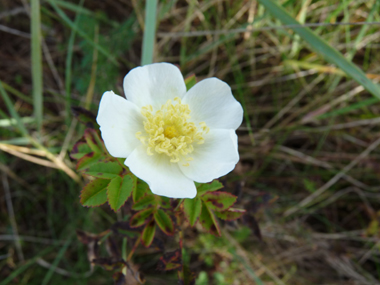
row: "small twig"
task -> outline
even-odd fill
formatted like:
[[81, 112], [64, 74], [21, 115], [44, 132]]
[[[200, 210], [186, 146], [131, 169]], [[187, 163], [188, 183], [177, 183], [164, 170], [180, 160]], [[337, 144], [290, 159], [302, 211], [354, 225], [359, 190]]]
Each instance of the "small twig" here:
[[7, 17], [16, 15], [22, 13], [26, 13], [26, 11], [24, 7], [18, 7], [16, 8], [15, 8], [11, 10], [5, 11], [1, 13], [0, 14], [0, 19]]
[[8, 144], [0, 143], [0, 149], [6, 150], [4, 149], [14, 150], [23, 153], [32, 155], [43, 156], [43, 157], [45, 156], [45, 152], [41, 150], [36, 149], [32, 149], [27, 147], [20, 146]]
[[9, 33], [14, 35], [23, 37], [29, 39], [31, 38], [31, 35], [28, 33], [23, 32], [3, 25], [0, 25], [0, 30], [4, 32]]
[[59, 168], [57, 165], [47, 160], [43, 159], [37, 158], [33, 156], [23, 153], [11, 148], [9, 148], [5, 145], [4, 144], [0, 144], [0, 149], [13, 155], [23, 159], [31, 162], [37, 164], [47, 167], [54, 168]]
[[[68, 271], [64, 269], [57, 267], [54, 266], [54, 268], [52, 270], [56, 273], [67, 277], [82, 278], [87, 278], [92, 275], [93, 271], [92, 269], [82, 274], [74, 273]], [[53, 265], [50, 263], [41, 258], [36, 259], [36, 263], [45, 268], [50, 269], [53, 267]]]
[[3, 171], [2, 173], [2, 182], [5, 194], [5, 197], [8, 210], [8, 213], [12, 229], [13, 235], [14, 238], [15, 236], [15, 243], [18, 256], [19, 260], [24, 263], [24, 257], [20, 241], [18, 238], [18, 230], [17, 223], [15, 217], [12, 200], [11, 197], [7, 176]]
[[367, 260], [376, 249], [377, 251], [380, 245], [380, 241], [379, 241], [376, 243], [369, 249], [371, 250], [369, 250], [360, 258], [358, 262], [361, 264], [363, 264], [366, 260], [367, 262]]
[[137, 239], [133, 247], [129, 253], [126, 261], [128, 262], [132, 257], [135, 251], [140, 243], [141, 239], [141, 234]]
[[0, 241], [15, 241], [31, 242], [45, 244], [63, 244], [67, 241], [63, 240], [56, 240], [44, 238], [29, 236], [23, 236], [17, 235], [19, 236], [9, 235], [0, 235]]

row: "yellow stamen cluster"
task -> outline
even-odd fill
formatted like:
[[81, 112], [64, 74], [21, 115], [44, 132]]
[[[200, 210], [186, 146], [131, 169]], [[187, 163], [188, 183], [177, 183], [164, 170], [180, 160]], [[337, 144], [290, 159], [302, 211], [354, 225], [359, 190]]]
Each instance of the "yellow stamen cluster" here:
[[[193, 143], [202, 144], [204, 143], [203, 134], [208, 133], [209, 129], [204, 122], [200, 123], [200, 132], [193, 122], [189, 122], [190, 116], [190, 110], [188, 104], [182, 104], [180, 98], [176, 97], [174, 100], [176, 104], [169, 100], [157, 111], [153, 115], [153, 109], [151, 105], [146, 106], [142, 108], [141, 113], [146, 119], [144, 122], [144, 126], [145, 132], [137, 132], [136, 136], [143, 144], [147, 146], [147, 153], [152, 156], [154, 151], [159, 154], [167, 154], [170, 158], [170, 162], [175, 163], [181, 161], [190, 161], [193, 159], [188, 155], [194, 151]], [[189, 165], [187, 163], [183, 165]]]

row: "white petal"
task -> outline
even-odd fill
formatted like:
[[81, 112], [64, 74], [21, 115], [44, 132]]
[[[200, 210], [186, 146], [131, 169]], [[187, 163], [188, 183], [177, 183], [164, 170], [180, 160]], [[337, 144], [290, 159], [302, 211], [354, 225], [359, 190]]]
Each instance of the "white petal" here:
[[147, 105], [152, 105], [155, 111], [157, 110], [170, 99], [172, 100], [176, 97], [182, 98], [186, 92], [186, 86], [182, 75], [179, 69], [174, 65], [167, 63], [156, 63], [132, 69], [124, 78], [124, 90], [126, 98], [135, 104], [140, 108]]
[[188, 91], [183, 99], [183, 104], [188, 104], [191, 111], [190, 115], [193, 122], [197, 124], [204, 121], [209, 128], [224, 129], [233, 129], [235, 130], [241, 125], [243, 117], [243, 110], [241, 104], [233, 97], [230, 86], [217, 78], [209, 78], [199, 82]]
[[101, 134], [108, 152], [115, 157], [123, 157], [125, 158], [138, 146], [142, 144], [136, 137], [136, 133], [139, 131], [144, 131], [143, 120], [144, 119], [139, 110], [135, 105], [127, 100], [111, 91], [107, 91], [103, 95], [100, 102], [97, 118], [97, 121], [100, 126]]
[[194, 182], [183, 174], [179, 168], [177, 163], [172, 163], [169, 161], [169, 157], [164, 154], [155, 154], [151, 156], [147, 154], [145, 146], [140, 146], [134, 150], [130, 156], [126, 159], [125, 164], [130, 168], [131, 172], [144, 181], [149, 185], [151, 190], [155, 194], [172, 198], [194, 198], [196, 195], [196, 188]]
[[205, 140], [204, 144], [198, 145], [194, 145], [194, 150], [190, 156], [194, 159], [189, 162], [189, 166], [183, 166], [182, 162], [178, 164], [184, 174], [191, 179], [197, 182], [204, 183], [209, 182], [216, 178], [218, 178], [232, 171], [239, 160], [239, 156], [237, 148], [237, 137], [235, 131], [231, 130], [211, 129], [209, 133], [205, 136]]

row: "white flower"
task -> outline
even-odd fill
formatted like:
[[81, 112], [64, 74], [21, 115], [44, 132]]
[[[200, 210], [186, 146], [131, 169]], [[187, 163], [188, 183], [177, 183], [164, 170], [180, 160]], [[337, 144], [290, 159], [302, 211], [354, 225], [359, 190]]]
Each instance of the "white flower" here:
[[125, 163], [136, 176], [148, 183], [152, 192], [156, 194], [173, 198], [193, 198], [197, 195], [194, 181], [201, 183], [209, 182], [232, 171], [239, 159], [236, 130], [242, 122], [243, 112], [241, 105], [234, 98], [228, 85], [224, 82], [216, 78], [209, 78], [201, 81], [186, 92], [185, 82], [178, 68], [172, 64], [164, 63], [157, 63], [132, 69], [124, 78], [124, 90], [127, 100], [111, 91], [105, 92], [101, 98], [97, 119], [105, 145], [110, 154], [115, 157], [126, 158]]

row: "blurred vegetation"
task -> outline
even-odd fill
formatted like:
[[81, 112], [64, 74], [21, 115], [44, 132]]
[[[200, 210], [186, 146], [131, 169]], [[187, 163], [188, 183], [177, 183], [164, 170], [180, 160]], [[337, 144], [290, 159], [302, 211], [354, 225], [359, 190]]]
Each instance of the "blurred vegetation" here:
[[[154, 61], [178, 63], [185, 77], [195, 73], [199, 79], [215, 76], [231, 85], [234, 95], [245, 108], [245, 119], [238, 131], [241, 160], [234, 171], [223, 180], [225, 190], [239, 196], [238, 204], [253, 213], [249, 228], [238, 222], [223, 224], [223, 238], [215, 237], [196, 228], [188, 228], [184, 235], [190, 269], [196, 273], [198, 284], [380, 284], [380, 191], [379, 184], [380, 154], [379, 101], [354, 80], [328, 62], [289, 28], [277, 28], [284, 24], [255, 0], [218, 0], [198, 1], [162, 0], [157, 5], [157, 35], [154, 47]], [[109, 284], [113, 282], [110, 273], [97, 266], [89, 275], [90, 265], [87, 259], [87, 248], [76, 239], [75, 229], [99, 234], [124, 217], [125, 209], [115, 215], [107, 205], [97, 208], [83, 208], [79, 202], [79, 190], [85, 181], [72, 171], [74, 165], [68, 154], [71, 148], [83, 134], [84, 127], [73, 118], [70, 106], [86, 107], [96, 113], [101, 95], [108, 89], [122, 95], [122, 80], [126, 73], [141, 62], [145, 1], [130, 0], [88, 1], [32, 0], [34, 7], [26, 0], [1, 0], [0, 5], [0, 167], [0, 284]], [[375, 0], [287, 0], [281, 2], [286, 11], [301, 23], [320, 23], [324, 25], [312, 28], [316, 34], [366, 73], [367, 77], [376, 83], [380, 80], [380, 33], [378, 24], [354, 25], [333, 25], [339, 22], [380, 22], [379, 1]], [[157, 249], [140, 247], [132, 260], [149, 284], [176, 284], [176, 272], [162, 272], [156, 269], [160, 253]], [[29, 27], [37, 27], [40, 18], [42, 46], [31, 44], [38, 42], [39, 32]], [[177, 241], [164, 240], [169, 248]], [[38, 99], [43, 101], [43, 110], [38, 109]], [[44, 115], [40, 129], [38, 115]], [[38, 90], [39, 79], [43, 81], [42, 90]]]

